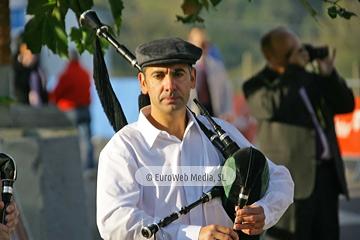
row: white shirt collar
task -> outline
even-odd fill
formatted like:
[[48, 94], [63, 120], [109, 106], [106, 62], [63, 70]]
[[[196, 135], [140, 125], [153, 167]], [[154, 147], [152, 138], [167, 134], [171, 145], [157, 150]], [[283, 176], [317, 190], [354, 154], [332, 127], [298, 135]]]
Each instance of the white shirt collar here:
[[[170, 135], [165, 131], [160, 130], [155, 127], [151, 124], [147, 118], [151, 111], [151, 106], [146, 106], [141, 109], [139, 115], [138, 120], [138, 124], [139, 130], [141, 134], [144, 138], [147, 144], [149, 149], [151, 148], [158, 137], [160, 135], [170, 138], [171, 135]], [[194, 124], [195, 120], [194, 116], [191, 114], [189, 110], [187, 110], [187, 113], [189, 121], [186, 128], [184, 135], [188, 132], [192, 125]], [[199, 124], [195, 123], [195, 126]], [[197, 127], [200, 129], [200, 127], [198, 126]]]

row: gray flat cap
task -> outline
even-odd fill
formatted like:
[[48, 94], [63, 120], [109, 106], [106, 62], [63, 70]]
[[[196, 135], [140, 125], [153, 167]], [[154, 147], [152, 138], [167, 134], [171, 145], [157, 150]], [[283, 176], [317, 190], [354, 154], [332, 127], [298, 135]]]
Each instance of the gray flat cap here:
[[168, 38], [166, 39], [161, 39], [148, 42], [138, 46], [135, 51], [136, 57], [138, 63], [141, 68], [151, 65], [161, 64], [168, 63], [176, 63], [181, 62], [185, 63], [194, 64], [200, 58], [202, 54], [202, 50], [194, 45], [190, 43], [179, 38]]

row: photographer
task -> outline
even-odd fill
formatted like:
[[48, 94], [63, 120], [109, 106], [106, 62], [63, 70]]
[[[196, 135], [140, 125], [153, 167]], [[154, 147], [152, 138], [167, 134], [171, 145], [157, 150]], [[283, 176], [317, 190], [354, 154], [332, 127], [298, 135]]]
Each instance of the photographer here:
[[[267, 61], [267, 67], [244, 84], [243, 89], [251, 111], [258, 122], [258, 131], [259, 149], [277, 164], [285, 166], [289, 169], [295, 183], [295, 200], [278, 223], [272, 228], [268, 230], [269, 239], [328, 239], [339, 239], [338, 196], [342, 194], [349, 197], [344, 174], [344, 167], [340, 154], [335, 132], [333, 118], [335, 114], [352, 112], [354, 107], [354, 96], [342, 78], [337, 73], [334, 66], [335, 49], [329, 56], [326, 48], [312, 48], [304, 46], [293, 32], [285, 28], [276, 28], [264, 35], [261, 41], [262, 52]], [[313, 60], [317, 62], [318, 73], [305, 71], [305, 66]]]

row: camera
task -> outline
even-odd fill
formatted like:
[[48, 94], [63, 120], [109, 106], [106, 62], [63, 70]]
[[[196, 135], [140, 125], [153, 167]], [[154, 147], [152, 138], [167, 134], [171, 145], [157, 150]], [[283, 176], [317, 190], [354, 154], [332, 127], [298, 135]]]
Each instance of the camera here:
[[310, 61], [313, 61], [315, 59], [323, 59], [327, 57], [329, 53], [328, 52], [328, 48], [326, 47], [315, 47], [309, 44], [303, 44], [306, 50], [308, 51], [309, 55]]

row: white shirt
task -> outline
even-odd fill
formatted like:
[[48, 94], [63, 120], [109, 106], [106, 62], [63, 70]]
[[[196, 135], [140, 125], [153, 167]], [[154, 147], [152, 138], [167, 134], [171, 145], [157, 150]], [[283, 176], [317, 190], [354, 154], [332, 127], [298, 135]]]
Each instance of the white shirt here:
[[[164, 131], [157, 130], [145, 117], [150, 113], [150, 105], [140, 111], [138, 122], [126, 126], [114, 135], [101, 152], [99, 161], [97, 187], [97, 223], [102, 239], [145, 239], [141, 234], [141, 228], [153, 223], [157, 223], [163, 218], [198, 200], [204, 192], [208, 191], [212, 187], [179, 186], [175, 184], [167, 186], [159, 186], [154, 182], [155, 186], [144, 186], [138, 183], [135, 178], [136, 171], [141, 167], [164, 166], [170, 167], [175, 170], [180, 166], [216, 166], [222, 163], [224, 159], [202, 132], [198, 124], [192, 115], [188, 113], [189, 120], [182, 141]], [[233, 224], [224, 210], [220, 198], [215, 198], [209, 202], [195, 207], [189, 212], [160, 230], [156, 235], [157, 239], [198, 239], [200, 228], [211, 224], [223, 225], [232, 228]], [[265, 213], [265, 230], [276, 223], [293, 200], [294, 186], [289, 172], [284, 166], [277, 166], [268, 160], [270, 171], [270, 179], [269, 188], [262, 199], [253, 204], [263, 206]], [[240, 147], [252, 146], [238, 131], [235, 127], [219, 119], [215, 119], [218, 123]], [[205, 118], [199, 115], [199, 118], [209, 128], [211, 127]]]

